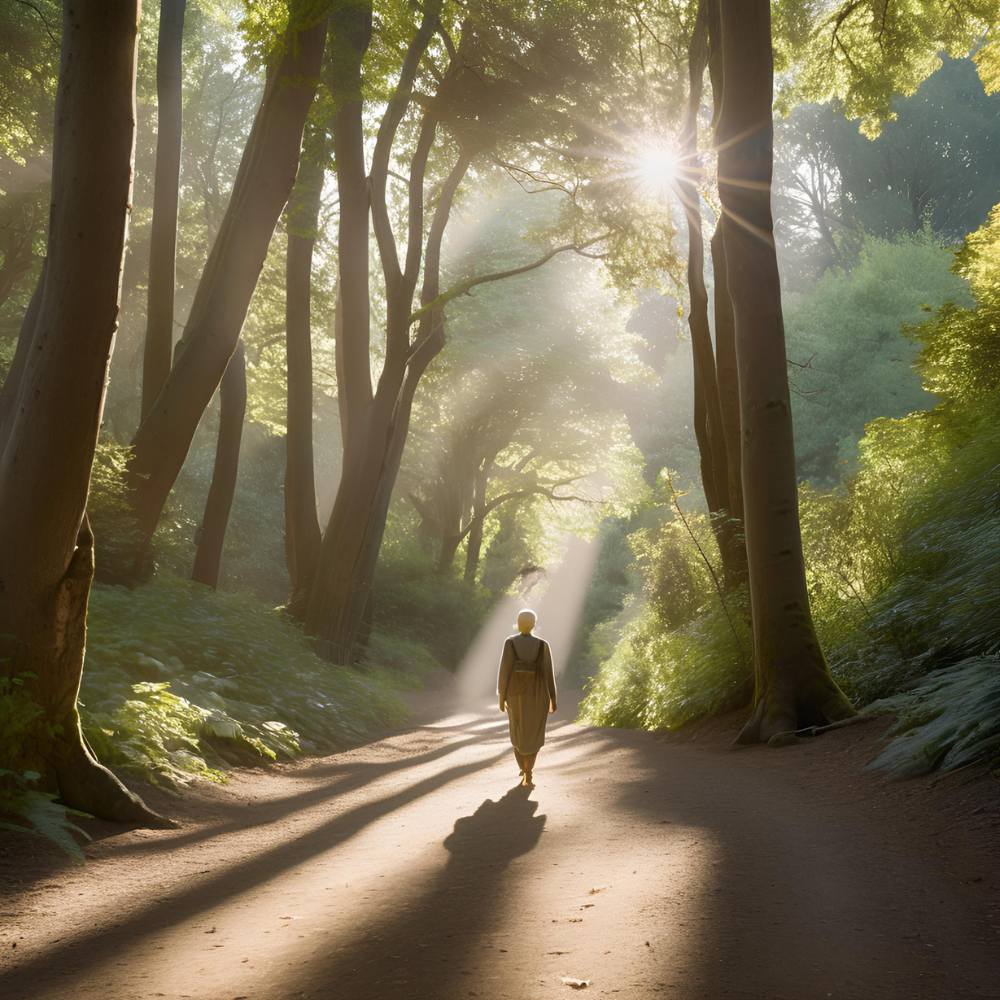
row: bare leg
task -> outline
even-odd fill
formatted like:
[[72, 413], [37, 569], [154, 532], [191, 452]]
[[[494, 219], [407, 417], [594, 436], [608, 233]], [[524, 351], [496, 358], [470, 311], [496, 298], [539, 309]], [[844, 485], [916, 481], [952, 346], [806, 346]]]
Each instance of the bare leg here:
[[519, 767], [519, 774], [523, 774], [525, 767], [525, 759], [517, 749], [514, 749], [514, 754]]

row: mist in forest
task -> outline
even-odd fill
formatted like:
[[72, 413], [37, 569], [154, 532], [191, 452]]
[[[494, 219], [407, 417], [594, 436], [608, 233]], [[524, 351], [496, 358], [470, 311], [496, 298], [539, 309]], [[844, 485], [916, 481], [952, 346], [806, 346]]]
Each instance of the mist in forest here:
[[[303, 811], [327, 803], [287, 866], [351, 888], [339, 851], [358, 838], [358, 885], [403, 878], [369, 862], [383, 851], [414, 863], [411, 913], [374, 915], [361, 938], [341, 927], [341, 958], [314, 959], [295, 988], [350, 965], [360, 997], [413, 981], [431, 996], [458, 996], [467, 955], [479, 948], [495, 980], [508, 890], [549, 935], [585, 917], [550, 917], [522, 894], [544, 847], [576, 879], [569, 829], [659, 855], [656, 837], [676, 837], [676, 867], [631, 884], [623, 852], [580, 841], [626, 889], [576, 955], [625, 955], [609, 928], [634, 928], [657, 971], [634, 974], [652, 990], [685, 955], [687, 985], [712, 979], [694, 967], [718, 945], [673, 931], [660, 959], [638, 924], [683, 880], [693, 900], [726, 865], [737, 836], [705, 802], [720, 787], [743, 811], [759, 781], [761, 801], [869, 769], [868, 781], [938, 774], [921, 821], [949, 812], [974, 858], [1000, 753], [1000, 536], [995, 499], [1000, 446], [1000, 45], [996, 4], [733, 0], [331, 2], [327, 0], [11, 0], [0, 5], [0, 822], [14, 845], [10, 870], [59, 881], [24, 841], [115, 867], [125, 827], [157, 837], [238, 836], [260, 883], [283, 886], [289, 775], [303, 782]], [[420, 955], [422, 927], [497, 864], [497, 896], [463, 896], [467, 923], [440, 919], [447, 972]], [[65, 929], [46, 923], [11, 938], [49, 942], [12, 966], [16, 995], [28, 996]], [[801, 995], [803, 971], [774, 969], [747, 996]], [[583, 990], [592, 982], [569, 962], [532, 968], [540, 981]], [[75, 935], [81, 990], [111, 959]], [[210, 987], [251, 994], [250, 954]], [[397, 932], [405, 939], [391, 984], [374, 942]], [[171, 903], [180, 942], [210, 896]], [[223, 815], [245, 780], [252, 817], [241, 834]], [[761, 756], [712, 757], [720, 745], [781, 747], [772, 771]], [[803, 776], [804, 744], [847, 747]], [[260, 934], [266, 905], [255, 897], [238, 941]], [[836, 870], [865, 872], [848, 829]], [[378, 825], [398, 809], [416, 840], [397, 840]], [[140, 927], [146, 919], [124, 885], [108, 892]], [[218, 899], [245, 889], [222, 858]], [[904, 952], [889, 951], [880, 975], [907, 976]], [[973, 952], [950, 963], [977, 976], [989, 963]], [[833, 996], [869, 995], [831, 971]], [[613, 879], [587, 867], [598, 900]], [[844, 886], [835, 920], [855, 925]], [[72, 911], [79, 927], [103, 926], [89, 910]], [[815, 865], [796, 854], [796, 888]], [[544, 956], [575, 954], [553, 937]]]

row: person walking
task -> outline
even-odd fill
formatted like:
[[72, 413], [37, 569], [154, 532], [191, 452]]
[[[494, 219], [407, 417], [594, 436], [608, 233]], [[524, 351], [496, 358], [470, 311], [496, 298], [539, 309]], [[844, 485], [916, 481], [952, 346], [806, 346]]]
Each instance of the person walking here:
[[546, 642], [532, 633], [537, 621], [535, 613], [527, 608], [518, 613], [517, 622], [518, 633], [505, 639], [499, 667], [497, 689], [500, 711], [506, 711], [509, 718], [510, 737], [523, 786], [531, 786], [533, 769], [538, 751], [544, 745], [547, 716], [555, 711], [557, 706], [557, 693], [550, 649]]

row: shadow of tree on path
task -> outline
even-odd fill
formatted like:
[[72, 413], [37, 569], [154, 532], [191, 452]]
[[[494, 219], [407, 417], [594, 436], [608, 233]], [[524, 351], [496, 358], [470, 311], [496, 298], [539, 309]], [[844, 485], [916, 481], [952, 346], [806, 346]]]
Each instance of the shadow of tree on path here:
[[251, 886], [263, 883], [306, 863], [358, 834], [372, 823], [448, 785], [494, 765], [506, 754], [496, 754], [447, 769], [375, 801], [364, 802], [332, 818], [290, 842], [281, 842], [255, 856], [245, 859], [235, 858], [231, 867], [168, 898], [148, 900], [142, 911], [130, 917], [117, 935], [111, 936], [101, 927], [86, 930], [60, 947], [23, 962], [6, 973], [1, 995], [5, 998], [45, 996], [43, 989], [63, 975], [77, 976], [95, 967], [99, 968], [117, 957], [122, 960], [128, 949], [208, 910], [215, 910]]

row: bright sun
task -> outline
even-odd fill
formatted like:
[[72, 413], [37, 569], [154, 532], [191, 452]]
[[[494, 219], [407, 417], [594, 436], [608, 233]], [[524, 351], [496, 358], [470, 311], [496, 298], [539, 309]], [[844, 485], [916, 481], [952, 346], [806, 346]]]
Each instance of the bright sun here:
[[638, 166], [638, 174], [644, 183], [658, 192], [663, 193], [669, 188], [676, 178], [676, 163], [674, 157], [668, 150], [661, 148], [647, 150], [639, 157]]

